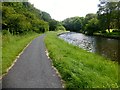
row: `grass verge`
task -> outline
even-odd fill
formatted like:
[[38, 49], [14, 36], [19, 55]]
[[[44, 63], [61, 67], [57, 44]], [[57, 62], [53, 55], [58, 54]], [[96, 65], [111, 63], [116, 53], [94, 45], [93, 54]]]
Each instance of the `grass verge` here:
[[10, 34], [4, 35], [2, 37], [2, 74], [5, 74], [7, 70], [12, 64], [16, 57], [23, 49], [28, 43], [36, 37], [40, 35], [36, 33], [28, 33], [28, 34], [20, 36], [16, 35], [14, 35], [14, 36]]
[[63, 80], [65, 81], [65, 87], [68, 88], [117, 88], [119, 87], [118, 82], [118, 64], [115, 62], [110, 61], [103, 57], [93, 53], [88, 52], [82, 49], [72, 45], [62, 40], [57, 37], [57, 32], [47, 32], [46, 35], [45, 39], [45, 43], [49, 53], [49, 55], [53, 62], [53, 64], [57, 69], [61, 75]]
[[108, 30], [105, 30], [107, 31], [103, 33], [101, 32], [94, 33], [93, 35], [98, 36], [109, 38], [118, 39], [120, 39], [120, 31], [114, 30], [115, 29], [110, 29], [110, 34]]
[[0, 30], [0, 77], [2, 74], [2, 34]]

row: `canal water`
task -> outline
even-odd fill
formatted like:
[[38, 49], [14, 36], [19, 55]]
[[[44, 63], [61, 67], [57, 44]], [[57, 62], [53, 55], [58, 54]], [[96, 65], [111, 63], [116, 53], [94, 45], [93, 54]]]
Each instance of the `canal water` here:
[[69, 43], [73, 44], [74, 45], [79, 46], [79, 47], [84, 49], [90, 52], [97, 53], [101, 55], [111, 59], [112, 60], [116, 61], [120, 63], [120, 40], [114, 39], [106, 38], [95, 36], [87, 36], [83, 34], [79, 33], [71, 32], [66, 32], [68, 33], [64, 33], [60, 35], [59, 34], [59, 38], [63, 39]]

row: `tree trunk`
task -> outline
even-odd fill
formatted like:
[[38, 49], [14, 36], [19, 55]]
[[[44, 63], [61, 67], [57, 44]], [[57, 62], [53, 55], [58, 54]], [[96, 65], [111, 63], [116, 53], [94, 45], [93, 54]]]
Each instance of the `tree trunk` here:
[[110, 27], [108, 25], [108, 31], [110, 34]]
[[118, 24], [118, 30], [120, 30], [120, 10], [119, 12], [120, 8], [120, 0], [118, 3], [118, 21], [117, 24], [118, 22], [117, 26]]

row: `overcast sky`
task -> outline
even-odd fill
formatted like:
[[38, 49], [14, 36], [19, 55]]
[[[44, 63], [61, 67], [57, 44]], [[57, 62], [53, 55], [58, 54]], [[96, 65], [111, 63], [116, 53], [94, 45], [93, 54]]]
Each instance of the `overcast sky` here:
[[57, 20], [61, 21], [69, 17], [80, 16], [84, 16], [89, 13], [96, 13], [98, 9], [97, 5], [99, 4], [99, 0], [27, 0], [31, 3], [34, 4], [34, 5], [36, 8], [41, 10], [44, 11], [48, 12], [51, 16], [52, 18]]

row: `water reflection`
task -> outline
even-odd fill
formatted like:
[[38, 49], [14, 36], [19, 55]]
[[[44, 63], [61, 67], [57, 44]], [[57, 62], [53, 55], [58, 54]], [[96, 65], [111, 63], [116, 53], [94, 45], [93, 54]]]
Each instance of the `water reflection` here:
[[80, 47], [90, 52], [94, 52], [102, 55], [111, 59], [112, 60], [118, 61], [116, 60], [118, 60], [120, 64], [120, 51], [119, 53], [120, 49], [120, 40], [112, 39], [108, 38], [104, 38], [93, 36], [87, 36], [83, 34], [79, 33], [69, 32], [70, 33], [61, 34], [59, 37], [70, 43], [72, 43], [72, 44]]
[[119, 45], [118, 47], [119, 41], [120, 40], [110, 39], [106, 38], [94, 37], [96, 38], [95, 41], [96, 41], [95, 48], [96, 49], [95, 52], [96, 52], [103, 55], [104, 56], [105, 56], [112, 59], [113, 60], [119, 60], [120, 58], [118, 55], [119, 52], [118, 51]]

